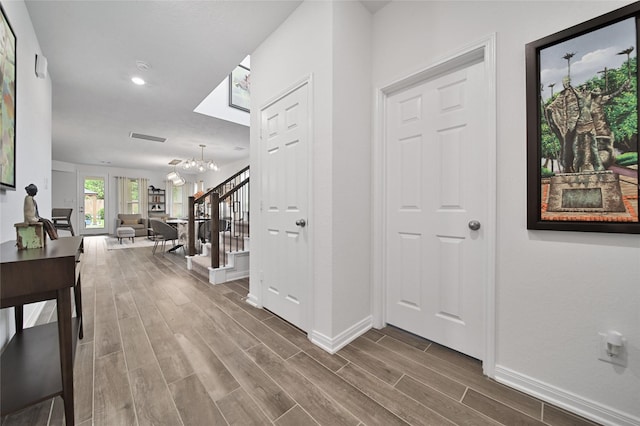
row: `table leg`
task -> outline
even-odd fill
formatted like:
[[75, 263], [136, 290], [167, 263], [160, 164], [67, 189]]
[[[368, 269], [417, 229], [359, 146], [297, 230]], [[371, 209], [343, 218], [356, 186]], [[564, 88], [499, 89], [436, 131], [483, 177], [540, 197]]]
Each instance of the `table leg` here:
[[81, 276], [78, 276], [77, 282], [74, 287], [75, 307], [76, 312], [76, 316], [79, 320], [79, 339], [83, 339], [83, 325], [82, 306], [81, 283]]
[[73, 380], [73, 346], [70, 288], [57, 290], [57, 312], [61, 371], [62, 387], [62, 399], [63, 397], [66, 426], [74, 426], [74, 403]]
[[14, 313], [15, 321], [16, 333], [21, 333], [23, 329], [23, 305], [18, 305], [14, 307]]

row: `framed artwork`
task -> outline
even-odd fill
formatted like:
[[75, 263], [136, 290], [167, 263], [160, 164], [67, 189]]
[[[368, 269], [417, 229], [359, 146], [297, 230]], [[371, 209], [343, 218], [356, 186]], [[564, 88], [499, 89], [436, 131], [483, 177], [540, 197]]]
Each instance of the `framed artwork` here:
[[634, 233], [640, 233], [640, 223], [638, 217], [638, 78], [637, 59], [640, 11], [640, 3], [636, 2], [630, 5], [526, 45], [527, 159], [527, 229], [548, 230]]
[[0, 4], [1, 19], [0, 26], [0, 79], [1, 89], [0, 122], [0, 188], [14, 190], [16, 189], [16, 64], [16, 37], [3, 9]]
[[238, 65], [229, 76], [229, 106], [248, 112], [250, 112], [250, 70], [242, 65]]

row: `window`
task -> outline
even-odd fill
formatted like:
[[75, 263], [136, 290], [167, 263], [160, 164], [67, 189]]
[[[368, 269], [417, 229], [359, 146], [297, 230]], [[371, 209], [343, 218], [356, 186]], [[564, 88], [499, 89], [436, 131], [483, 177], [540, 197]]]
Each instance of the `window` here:
[[186, 217], [185, 213], [184, 204], [184, 186], [178, 186], [180, 187], [172, 186], [171, 203], [171, 216], [180, 218], [182, 217]]
[[147, 193], [148, 179], [144, 178], [116, 177], [117, 189], [117, 203], [118, 205], [117, 212], [124, 214], [143, 214], [145, 217], [148, 207], [148, 197]]
[[127, 191], [126, 195], [127, 199], [127, 213], [134, 214], [140, 213], [140, 196], [139, 185], [137, 179], [129, 179], [127, 183]]

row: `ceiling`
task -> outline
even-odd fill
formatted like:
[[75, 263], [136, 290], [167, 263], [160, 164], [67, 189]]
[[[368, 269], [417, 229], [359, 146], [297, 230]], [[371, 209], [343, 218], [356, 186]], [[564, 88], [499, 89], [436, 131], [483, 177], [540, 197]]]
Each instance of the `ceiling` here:
[[[27, 0], [26, 4], [43, 53], [47, 59], [53, 94], [52, 160], [81, 164], [168, 171], [168, 163], [174, 159], [200, 158], [201, 152], [200, 144], [205, 144], [204, 159], [213, 159], [221, 165], [248, 157], [249, 127], [193, 112], [203, 99], [299, 5], [300, 1], [254, 1], [238, 0], [216, 1], [39, 1]], [[131, 132], [166, 138], [164, 143], [130, 138]], [[139, 75], [148, 82], [143, 86], [135, 86], [130, 80], [133, 75]], [[140, 70], [135, 61], [143, 61], [149, 65], [148, 70]]]

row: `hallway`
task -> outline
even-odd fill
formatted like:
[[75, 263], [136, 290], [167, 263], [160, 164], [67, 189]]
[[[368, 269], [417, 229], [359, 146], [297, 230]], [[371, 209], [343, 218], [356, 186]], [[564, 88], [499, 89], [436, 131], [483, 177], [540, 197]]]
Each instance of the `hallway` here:
[[[85, 237], [85, 253], [81, 259], [85, 337], [77, 346], [75, 364], [76, 425], [298, 425], [391, 425], [395, 424], [450, 425], [540, 424], [559, 425], [593, 425], [588, 422], [483, 377], [480, 362], [394, 328], [372, 330], [332, 356], [310, 343], [305, 335], [268, 311], [255, 309], [242, 300], [248, 290], [248, 281], [241, 280], [213, 287], [186, 269], [184, 258], [178, 254], [152, 255], [151, 247], [108, 251], [101, 237]], [[60, 397], [3, 418], [2, 425], [64, 425]], [[43, 322], [55, 316], [54, 305], [49, 302], [40, 318]]]

